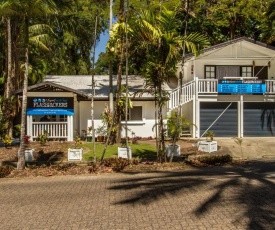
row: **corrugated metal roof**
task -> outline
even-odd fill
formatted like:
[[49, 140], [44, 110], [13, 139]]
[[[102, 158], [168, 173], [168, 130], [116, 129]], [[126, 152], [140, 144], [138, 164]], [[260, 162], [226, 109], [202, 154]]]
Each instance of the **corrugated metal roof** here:
[[[68, 88], [75, 90], [79, 93], [84, 94], [90, 97], [92, 94], [92, 75], [47, 75], [44, 80], [44, 83], [51, 82], [62, 86]], [[95, 85], [95, 98], [104, 98], [108, 97], [109, 93], [109, 75], [94, 75]], [[130, 96], [137, 92], [140, 92], [145, 89], [144, 80], [141, 76], [131, 75], [128, 78], [128, 87], [130, 94]], [[153, 98], [154, 96], [148, 92], [144, 92], [141, 96], [141, 98]], [[116, 80], [116, 76], [113, 76], [113, 92], [115, 92], [117, 82]], [[122, 84], [125, 85], [126, 83], [126, 79], [124, 75], [122, 78]], [[166, 83], [163, 89], [168, 90], [172, 90]]]

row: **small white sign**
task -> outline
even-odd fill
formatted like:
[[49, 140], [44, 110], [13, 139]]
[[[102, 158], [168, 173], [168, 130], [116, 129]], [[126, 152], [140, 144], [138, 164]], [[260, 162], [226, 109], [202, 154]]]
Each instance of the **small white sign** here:
[[73, 161], [82, 160], [83, 151], [82, 147], [81, 149], [68, 149], [68, 161]]
[[[127, 148], [125, 147], [118, 147], [118, 158], [126, 158], [126, 159], [128, 158], [127, 153]], [[133, 158], [132, 157], [132, 154], [131, 147], [128, 147], [128, 149], [129, 159]]]

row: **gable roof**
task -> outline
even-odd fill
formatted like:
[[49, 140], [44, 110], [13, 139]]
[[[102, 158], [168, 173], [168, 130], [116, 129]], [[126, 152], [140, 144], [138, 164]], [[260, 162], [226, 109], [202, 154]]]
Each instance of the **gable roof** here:
[[[216, 45], [203, 49], [203, 53], [205, 53], [211, 51], [217, 50], [230, 45], [233, 44], [235, 44], [239, 42], [244, 41], [261, 46], [262, 47], [267, 48], [271, 50], [275, 50], [275, 47], [255, 40], [247, 37], [242, 37], [238, 38], [222, 43]], [[188, 59], [189, 59], [195, 56], [194, 53], [189, 53], [191, 54], [187, 54], [185, 58]]]
[[[48, 81], [44, 82], [38, 83], [34, 85], [28, 87], [28, 92], [72, 92], [78, 95], [78, 96], [87, 97], [89, 96], [85, 94], [84, 94], [80, 91], [69, 88], [52, 82], [47, 82]], [[16, 92], [17, 94], [21, 94], [23, 91], [23, 89], [21, 89]]]
[[[46, 82], [50, 81], [63, 86], [73, 89], [86, 95], [91, 98], [92, 94], [92, 75], [47, 75], [45, 79]], [[95, 87], [95, 98], [104, 98], [108, 97], [110, 88], [109, 79], [109, 75], [94, 75]], [[128, 77], [128, 87], [130, 95], [136, 92], [144, 89], [144, 79], [139, 76], [132, 75]], [[115, 92], [117, 83], [116, 76], [113, 76], [113, 93]], [[142, 94], [142, 98], [152, 98], [153, 96], [147, 93]], [[122, 78], [122, 84], [126, 85], [126, 79], [124, 75]]]

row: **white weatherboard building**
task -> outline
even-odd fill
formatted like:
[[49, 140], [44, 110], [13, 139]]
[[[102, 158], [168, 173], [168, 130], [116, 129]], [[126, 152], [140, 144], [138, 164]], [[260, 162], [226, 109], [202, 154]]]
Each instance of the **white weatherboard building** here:
[[[46, 130], [49, 134], [49, 139], [63, 140], [72, 141], [76, 135], [85, 135], [82, 131], [91, 126], [91, 114], [92, 76], [46, 76], [44, 82], [28, 87], [27, 122], [27, 135], [31, 136], [31, 140], [35, 139]], [[155, 137], [155, 130], [153, 130], [155, 122], [155, 101], [153, 95], [146, 93], [138, 94], [134, 96], [133, 92], [140, 92], [144, 90], [143, 79], [137, 76], [129, 76], [129, 97], [133, 103], [133, 108], [129, 110], [128, 127], [128, 134], [130, 138], [133, 132], [136, 136], [145, 137]], [[102, 121], [99, 115], [104, 111], [106, 104], [109, 105], [109, 76], [95, 76], [94, 118], [95, 125], [95, 129], [102, 126]], [[113, 80], [113, 85], [116, 86], [116, 78], [114, 75]], [[45, 114], [50, 120], [44, 120]], [[164, 117], [167, 112], [164, 108]], [[125, 130], [122, 130], [122, 135], [124, 135]], [[123, 82], [125, 85], [125, 77]]]
[[[216, 136], [223, 137], [230, 137], [271, 136], [272, 134], [267, 127], [267, 116], [263, 122], [262, 112], [275, 110], [275, 48], [247, 38], [239, 38], [234, 40], [205, 49], [203, 53], [196, 57], [192, 54], [186, 56], [184, 64], [179, 66], [177, 73], [178, 77], [165, 86], [165, 90], [170, 91], [170, 99], [167, 103], [167, 107], [164, 111], [164, 117], [172, 111], [181, 108], [182, 113], [194, 124], [190, 131], [193, 138], [200, 138], [208, 129], [214, 131]], [[63, 139], [71, 141], [77, 133], [83, 135], [82, 130], [86, 130], [91, 124], [91, 112], [92, 76], [62, 76], [54, 75], [45, 77], [44, 82], [28, 87], [27, 130], [27, 135], [34, 139], [47, 130], [51, 139]], [[130, 130], [129, 137], [133, 131], [137, 137], [156, 137], [153, 128], [155, 122], [155, 100], [153, 95], [146, 93], [134, 95], [134, 93], [144, 90], [144, 80], [137, 76], [129, 76], [129, 83], [130, 97], [133, 102], [133, 107], [129, 112], [128, 126]], [[105, 105], [109, 103], [109, 76], [95, 76], [94, 118], [96, 128], [102, 125], [100, 114], [105, 110]], [[50, 122], [40, 119], [46, 115], [50, 116]], [[112, 84], [116, 86], [115, 75]]]
[[178, 75], [182, 83], [180, 87], [172, 91], [170, 100], [168, 106], [168, 111], [174, 110], [181, 106], [182, 112], [195, 124], [191, 131], [194, 138], [198, 138], [202, 136], [207, 129], [211, 130], [215, 132], [216, 136], [225, 137], [234, 137], [271, 136], [272, 134], [267, 127], [267, 118], [265, 115], [264, 124], [262, 118], [263, 111], [272, 111], [275, 107], [275, 48], [259, 42], [246, 38], [240, 38], [228, 42], [205, 49], [204, 53], [196, 57], [192, 55], [187, 55], [183, 66], [179, 66], [178, 71]]

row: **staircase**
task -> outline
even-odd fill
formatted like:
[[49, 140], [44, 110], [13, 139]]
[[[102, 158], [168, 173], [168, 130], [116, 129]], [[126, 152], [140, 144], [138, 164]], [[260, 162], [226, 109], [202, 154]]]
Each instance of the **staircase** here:
[[174, 89], [170, 94], [170, 99], [168, 105], [168, 112], [170, 112], [174, 109], [178, 108], [178, 107], [187, 103], [193, 100], [197, 97], [212, 96], [216, 97], [217, 96], [217, 92], [218, 80], [216, 79], [201, 79], [195, 78], [195, 80], [193, 80], [185, 84], [180, 88]]
[[172, 111], [172, 110], [177, 108], [182, 105], [187, 103], [193, 100], [195, 95], [195, 82], [194, 80], [192, 81], [187, 83], [183, 85], [183, 86], [173, 90], [170, 95], [170, 99], [168, 105], [168, 112]]

